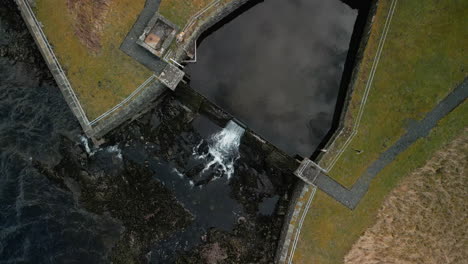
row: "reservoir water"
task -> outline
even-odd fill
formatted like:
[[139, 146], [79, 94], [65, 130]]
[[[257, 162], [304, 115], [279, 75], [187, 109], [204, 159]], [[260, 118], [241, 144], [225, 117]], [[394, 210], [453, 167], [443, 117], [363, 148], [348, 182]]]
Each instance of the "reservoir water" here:
[[190, 64], [186, 68], [191, 77], [191, 86], [206, 96], [212, 101], [242, 121], [260, 135], [291, 155], [298, 154], [305, 156], [310, 156], [330, 128], [352, 33], [358, 12], [339, 0], [290, 0], [269, 0], [260, 2], [227, 23], [218, 28], [203, 40], [198, 46], [196, 63]]

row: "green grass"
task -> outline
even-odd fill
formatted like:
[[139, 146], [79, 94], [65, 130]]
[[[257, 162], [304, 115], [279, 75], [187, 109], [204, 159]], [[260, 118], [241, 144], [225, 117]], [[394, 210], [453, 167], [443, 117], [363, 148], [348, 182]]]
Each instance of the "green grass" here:
[[[366, 105], [358, 132], [329, 174], [342, 184], [349, 187], [361, 176], [367, 167], [406, 132], [405, 128], [410, 120], [420, 120], [457, 85], [466, 77], [467, 59], [466, 44], [462, 41], [468, 34], [468, 2], [462, 0], [446, 1], [428, 0], [422, 5], [414, 1], [398, 1], [396, 9]], [[390, 5], [391, 0], [380, 0], [368, 44], [354, 89], [345, 124], [349, 131], [356, 117], [383, 27]], [[321, 165], [326, 168], [337, 151], [343, 144], [348, 134], [339, 138], [334, 145], [322, 159]], [[357, 155], [355, 150], [363, 150], [362, 154]]]
[[[463, 40], [468, 34], [468, 2], [459, 0], [451, 1], [442, 1], [430, 0], [421, 5], [413, 1], [400, 1], [397, 6], [367, 102], [358, 133], [329, 174], [345, 186], [351, 186], [376, 159], [406, 132], [406, 127], [411, 120], [420, 120], [431, 110], [451, 91], [466, 78], [467, 54]], [[355, 210], [351, 211], [321, 191], [317, 192], [304, 222], [300, 238], [294, 258], [294, 263], [342, 263], [345, 255], [363, 232], [374, 222], [378, 210], [387, 194], [398, 184], [401, 179], [417, 168], [423, 166], [428, 158], [459, 135], [468, 125], [468, 103], [464, 102], [437, 124], [426, 138], [421, 138], [403, 152], [390, 164], [380, 172], [372, 182], [368, 191]], [[345, 122], [345, 131], [328, 150], [319, 163], [326, 168], [345, 141], [350, 132], [355, 120], [388, 11], [392, 0], [380, 0], [362, 62], [358, 72]], [[354, 150], [363, 150], [358, 156]]]
[[212, 0], [162, 0], [159, 8], [159, 12], [165, 17], [178, 26], [182, 30], [190, 18], [199, 11], [214, 1]]
[[111, 1], [109, 12], [106, 17], [103, 27], [101, 39], [102, 48], [96, 55], [83, 45], [74, 34], [73, 19], [67, 8], [65, 0], [37, 0], [35, 10], [37, 18], [44, 25], [43, 30], [54, 49], [55, 53], [82, 105], [87, 115], [88, 119], [92, 120], [111, 108], [125, 98], [148, 78], [152, 75], [151, 71], [121, 51], [119, 47], [136, 20], [143, 8], [145, 0], [127, 0]]
[[427, 159], [462, 133], [466, 133], [466, 128], [468, 124], [468, 102], [464, 102], [452, 112], [442, 119], [426, 138], [421, 138], [397, 157], [395, 161], [382, 170], [371, 184], [368, 192], [355, 210], [351, 211], [343, 206], [323, 192], [317, 191], [303, 226], [300, 238], [294, 258], [294, 264], [342, 263], [345, 255], [351, 248], [353, 244], [366, 229], [375, 222], [375, 217], [386, 195], [398, 184], [401, 179], [416, 169], [424, 165]]

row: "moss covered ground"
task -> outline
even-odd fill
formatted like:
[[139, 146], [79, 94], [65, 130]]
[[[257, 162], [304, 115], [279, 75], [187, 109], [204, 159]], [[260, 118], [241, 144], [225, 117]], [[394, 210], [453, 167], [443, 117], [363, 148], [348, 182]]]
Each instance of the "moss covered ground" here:
[[[64, 0], [37, 0], [34, 11], [38, 19], [43, 24], [43, 29], [49, 41], [53, 47], [54, 51], [83, 107], [89, 120], [93, 120], [120, 102], [152, 75], [152, 72], [124, 53], [118, 48], [133, 25], [144, 6], [145, 0], [130, 0], [108, 1], [109, 3], [100, 7], [107, 10], [97, 10], [85, 7], [76, 9], [70, 8], [70, 1]], [[100, 49], [93, 49], [84, 44], [89, 36], [85, 36], [90, 32], [84, 32], [77, 28], [77, 21], [82, 21], [83, 16], [93, 18], [85, 12], [90, 12], [102, 12], [102, 17], [93, 21], [86, 21], [99, 30], [93, 33], [98, 35]]]
[[181, 29], [183, 28], [190, 18], [205, 7], [210, 4], [214, 0], [162, 0], [159, 8], [159, 12], [165, 17], [175, 24]]

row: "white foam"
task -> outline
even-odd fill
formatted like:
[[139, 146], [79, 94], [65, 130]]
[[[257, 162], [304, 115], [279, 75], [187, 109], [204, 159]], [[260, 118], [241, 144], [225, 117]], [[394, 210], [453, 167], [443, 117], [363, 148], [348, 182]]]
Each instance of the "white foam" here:
[[181, 173], [178, 169], [174, 168], [173, 167], [173, 172], [177, 174], [181, 179], [184, 178], [184, 174]]
[[200, 147], [204, 141], [202, 140], [194, 150], [195, 159], [203, 159], [208, 161], [201, 173], [202, 174], [212, 167], [217, 165], [221, 167], [221, 169], [228, 179], [230, 179], [234, 173], [234, 162], [240, 157], [239, 150], [240, 140], [246, 130], [231, 120], [228, 123], [224, 129], [212, 135], [208, 142], [208, 153], [202, 154], [198, 154]]
[[115, 153], [118, 159], [122, 160], [122, 158], [121, 149], [117, 146], [119, 145], [113, 145], [115, 146], [110, 146], [106, 148], [106, 151], [110, 153]]
[[91, 150], [88, 143], [88, 138], [83, 136], [80, 136], [80, 140], [85, 148], [86, 152], [90, 155], [93, 155], [94, 153], [94, 151], [91, 151]]

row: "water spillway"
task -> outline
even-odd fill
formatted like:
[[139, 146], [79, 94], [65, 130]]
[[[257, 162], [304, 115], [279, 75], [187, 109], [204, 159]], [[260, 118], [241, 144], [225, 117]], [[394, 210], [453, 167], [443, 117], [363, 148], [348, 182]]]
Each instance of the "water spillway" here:
[[224, 129], [214, 134], [208, 139], [207, 145], [207, 151], [200, 153], [202, 146], [205, 142], [203, 139], [194, 150], [194, 154], [197, 159], [206, 161], [206, 165], [200, 174], [205, 174], [208, 170], [213, 169], [216, 171], [216, 176], [218, 177], [226, 175], [229, 180], [234, 172], [234, 162], [240, 157], [239, 150], [240, 141], [245, 131], [245, 129], [233, 121], [231, 119]]

